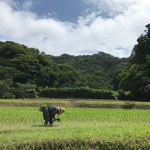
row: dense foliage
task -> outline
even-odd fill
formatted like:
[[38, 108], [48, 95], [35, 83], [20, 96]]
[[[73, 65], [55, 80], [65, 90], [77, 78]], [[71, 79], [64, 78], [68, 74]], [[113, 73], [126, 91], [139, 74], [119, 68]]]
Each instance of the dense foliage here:
[[140, 36], [137, 41], [139, 43], [133, 48], [132, 52], [129, 65], [120, 73], [118, 75], [118, 88], [123, 90], [125, 94], [124, 95], [131, 99], [147, 99], [147, 101], [150, 97], [150, 24], [145, 27], [147, 27], [147, 31], [146, 29], [145, 34]]
[[40, 91], [40, 95], [41, 97], [56, 98], [78, 98], [95, 99], [115, 99], [117, 97], [117, 93], [112, 91], [104, 90], [91, 89], [81, 88], [69, 88], [71, 89], [63, 88], [46, 88]]
[[25, 97], [35, 97], [37, 93], [36, 94], [37, 89], [47, 87], [64, 87], [68, 85], [66, 84], [71, 84], [75, 83], [79, 80], [79, 76], [77, 72], [69, 66], [61, 66], [55, 65], [49, 57], [44, 53], [40, 53], [39, 50], [32, 48], [27, 48], [26, 46], [22, 45], [12, 42], [0, 42], [0, 94], [0, 98], [10, 98], [15, 96], [16, 98]]
[[72, 56], [65, 54], [59, 57], [50, 56], [44, 53], [40, 53], [38, 49], [30, 48], [26, 47], [25, 45], [21, 45], [13, 42], [0, 42], [0, 88], [1, 86], [0, 93], [0, 98], [7, 98], [36, 97], [42, 88], [66, 88], [64, 87], [76, 88], [85, 87], [101, 89], [112, 89], [111, 81], [113, 76], [118, 69], [121, 64], [126, 62], [126, 59], [120, 59], [104, 53], [101, 53], [89, 56]]
[[129, 60], [124, 58], [120, 59], [109, 54], [108, 54], [101, 52], [97, 53], [99, 54], [89, 55], [77, 56], [73, 56], [66, 54], [64, 54], [58, 57], [55, 57], [51, 56], [51, 57], [54, 61], [57, 64], [61, 64], [68, 65], [77, 70], [81, 75], [81, 82], [83, 86], [87, 86], [91, 88], [100, 89], [112, 89], [113, 87], [111, 83], [112, 83], [112, 80], [116, 73], [117, 72], [118, 72], [120, 68], [124, 68], [123, 67], [128, 61]]
[[[146, 26], [145, 33], [138, 38], [137, 43], [133, 49], [130, 57], [121, 59], [105, 53], [101, 52], [97, 54], [91, 55], [77, 56], [73, 56], [66, 54], [61, 55], [56, 57], [42, 53], [37, 49], [31, 48], [12, 42], [0, 42], [0, 98], [10, 98], [35, 97], [39, 95], [46, 96], [40, 93], [44, 91], [51, 97], [65, 97], [60, 95], [60, 88], [65, 88], [61, 92], [66, 97], [90, 98], [94, 98], [92, 89], [97, 89], [101, 90], [105, 95], [107, 90], [118, 90], [119, 94], [118, 99], [144, 99], [148, 100], [150, 97], [150, 24]], [[96, 92], [94, 97], [103, 98], [110, 98], [109, 95], [105, 97], [101, 96], [96, 96]], [[87, 95], [83, 94], [79, 89], [84, 89], [87, 93]], [[51, 95], [47, 93], [52, 90], [52, 88], [55, 89]], [[70, 95], [73, 90], [76, 95], [72, 93], [74, 96]], [[91, 88], [88, 90], [86, 89]]]

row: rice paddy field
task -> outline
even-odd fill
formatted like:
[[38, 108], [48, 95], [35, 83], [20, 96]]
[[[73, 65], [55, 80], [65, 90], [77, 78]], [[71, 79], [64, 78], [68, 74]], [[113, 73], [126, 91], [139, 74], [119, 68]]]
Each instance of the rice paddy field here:
[[[69, 102], [66, 100], [51, 100], [41, 100], [37, 101], [36, 107], [26, 105], [33, 100], [0, 100], [0, 149], [8, 150], [25, 149], [25, 150], [32, 149], [65, 149], [63, 150], [70, 149], [68, 150], [77, 149], [75, 150], [83, 149], [87, 150], [104, 149], [134, 149], [145, 149], [150, 150], [150, 110], [146, 109], [131, 109], [97, 108], [93, 108], [79, 107], [72, 107], [65, 104]], [[48, 104], [61, 104], [66, 106], [66, 111], [63, 115], [55, 116], [60, 118], [62, 120], [60, 122], [56, 122], [51, 126], [43, 126], [44, 123], [42, 113], [38, 109], [37, 104], [41, 105], [47, 101]], [[149, 105], [149, 102], [139, 103], [133, 105]], [[92, 104], [92, 100], [87, 101], [83, 101], [83, 103]], [[118, 104], [118, 102], [108, 101], [108, 103], [114, 103]], [[19, 104], [23, 101], [26, 107]], [[9, 101], [9, 106], [4, 103], [8, 103]], [[103, 99], [100, 103], [104, 103]], [[17, 106], [13, 106], [15, 102]], [[128, 104], [125, 101], [124, 104]], [[11, 102], [13, 105], [11, 106]]]

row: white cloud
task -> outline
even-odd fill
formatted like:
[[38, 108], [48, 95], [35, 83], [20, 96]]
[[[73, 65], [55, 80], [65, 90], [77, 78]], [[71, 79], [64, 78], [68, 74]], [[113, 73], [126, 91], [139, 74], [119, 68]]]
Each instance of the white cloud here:
[[122, 13], [128, 9], [128, 7], [134, 4], [138, 4], [136, 3], [140, 0], [83, 0], [84, 2], [89, 4], [93, 4], [94, 7], [98, 10], [99, 10], [99, 13], [106, 14], [108, 14], [105, 16], [115, 16], [121, 13]]
[[30, 9], [32, 6], [33, 1], [31, 0], [26, 0], [25, 2], [24, 0], [22, 7], [23, 5], [23, 9], [27, 10], [31, 10]]
[[[102, 51], [121, 57], [125, 57], [129, 56], [138, 36], [144, 31], [146, 24], [150, 23], [150, 1], [146, 0], [125, 0], [112, 0], [112, 2], [115, 2], [114, 8], [115, 12], [120, 12], [121, 7], [123, 11], [110, 18], [105, 18], [97, 13], [99, 10], [95, 11], [91, 14], [85, 17], [80, 16], [78, 20], [77, 24], [69, 22], [63, 22], [56, 20], [53, 18], [40, 18], [34, 13], [27, 11], [21, 11], [13, 9], [13, 6], [9, 3], [14, 0], [10, 0], [4, 1], [5, 0], [0, 0], [0, 40], [7, 41], [5, 40], [10, 40], [24, 44], [30, 47], [40, 48], [40, 51], [44, 51], [48, 54], [55, 55], [60, 55], [64, 53], [75, 55], [90, 54], [94, 53], [98, 51]], [[92, 2], [96, 5], [101, 0], [95, 0]], [[110, 3], [110, 8], [107, 9], [110, 11], [112, 6]], [[105, 4], [110, 0], [105, 0]], [[32, 7], [29, 4], [27, 8]], [[108, 5], [104, 4], [103, 7]]]

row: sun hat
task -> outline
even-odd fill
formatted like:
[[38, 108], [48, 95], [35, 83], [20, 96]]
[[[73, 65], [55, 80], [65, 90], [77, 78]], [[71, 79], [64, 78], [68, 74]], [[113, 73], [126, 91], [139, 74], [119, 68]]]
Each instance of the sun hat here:
[[59, 107], [60, 114], [64, 113], [65, 112], [65, 108]]

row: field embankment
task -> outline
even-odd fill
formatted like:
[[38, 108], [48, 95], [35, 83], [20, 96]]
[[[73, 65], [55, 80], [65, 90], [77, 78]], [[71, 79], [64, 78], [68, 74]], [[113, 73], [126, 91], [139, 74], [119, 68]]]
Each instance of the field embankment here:
[[44, 104], [51, 105], [61, 106], [68, 107], [72, 107], [97, 108], [106, 108], [123, 109], [150, 109], [150, 103], [148, 102], [144, 102], [128, 101], [114, 100], [110, 100], [88, 99], [89, 100], [85, 99], [0, 99], [0, 107], [5, 107], [3, 106], [12, 107], [12, 106], [19, 107], [39, 107]]

